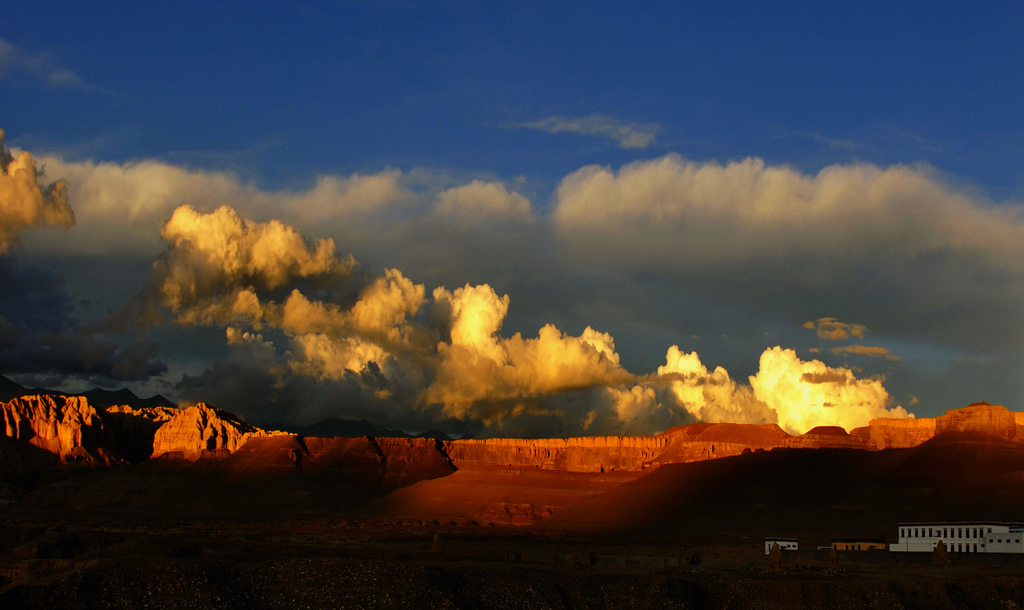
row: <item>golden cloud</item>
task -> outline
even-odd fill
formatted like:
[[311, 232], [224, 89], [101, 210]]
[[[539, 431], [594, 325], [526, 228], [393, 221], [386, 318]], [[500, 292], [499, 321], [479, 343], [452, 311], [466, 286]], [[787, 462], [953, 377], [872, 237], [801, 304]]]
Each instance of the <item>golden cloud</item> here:
[[27, 152], [22, 152], [14, 159], [4, 147], [4, 132], [0, 129], [0, 255], [6, 254], [15, 240], [23, 230], [40, 226], [59, 226], [65, 229], [75, 224], [75, 215], [68, 203], [67, 182], [60, 180], [44, 186], [41, 180], [42, 174], [37, 168], [35, 159]]

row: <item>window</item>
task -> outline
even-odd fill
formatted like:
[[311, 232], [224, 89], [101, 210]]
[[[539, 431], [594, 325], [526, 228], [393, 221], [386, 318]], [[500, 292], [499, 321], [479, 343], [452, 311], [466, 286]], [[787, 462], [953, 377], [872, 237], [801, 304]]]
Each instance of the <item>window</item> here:
[[990, 527], [988, 528], [987, 529], [987, 533], [992, 533], [992, 528]]

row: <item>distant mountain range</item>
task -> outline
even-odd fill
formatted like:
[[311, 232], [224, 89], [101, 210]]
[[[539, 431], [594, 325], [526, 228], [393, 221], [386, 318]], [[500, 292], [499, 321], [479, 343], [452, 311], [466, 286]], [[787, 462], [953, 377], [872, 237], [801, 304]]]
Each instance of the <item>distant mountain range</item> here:
[[97, 387], [82, 393], [74, 394], [42, 388], [26, 388], [6, 377], [0, 375], [0, 401], [6, 402], [12, 399], [26, 395], [56, 395], [83, 396], [96, 408], [103, 409], [116, 405], [125, 405], [133, 408], [170, 407], [176, 407], [176, 403], [159, 394], [146, 398], [140, 398], [128, 389], [108, 390]]

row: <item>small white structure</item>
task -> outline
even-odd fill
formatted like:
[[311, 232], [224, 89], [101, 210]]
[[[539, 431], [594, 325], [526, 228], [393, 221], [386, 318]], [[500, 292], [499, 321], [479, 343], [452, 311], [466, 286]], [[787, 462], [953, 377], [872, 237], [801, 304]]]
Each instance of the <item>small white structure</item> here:
[[933, 552], [939, 541], [944, 542], [947, 553], [1024, 553], [1024, 523], [992, 522], [980, 521], [978, 522], [939, 522], [905, 523], [899, 524], [899, 542], [889, 544], [889, 550], [896, 552]]
[[765, 537], [765, 555], [769, 554], [773, 544], [778, 544], [781, 551], [798, 551], [798, 539], [794, 538], [770, 537]]

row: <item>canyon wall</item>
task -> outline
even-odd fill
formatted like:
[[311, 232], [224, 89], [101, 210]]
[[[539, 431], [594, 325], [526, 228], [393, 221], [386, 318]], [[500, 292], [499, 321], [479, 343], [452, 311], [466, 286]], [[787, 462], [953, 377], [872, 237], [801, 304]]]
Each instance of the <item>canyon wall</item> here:
[[868, 426], [854, 429], [850, 434], [861, 439], [868, 449], [906, 448], [917, 446], [941, 433], [958, 432], [983, 432], [1008, 440], [1024, 439], [1024, 413], [1008, 411], [1005, 407], [984, 402], [979, 402], [960, 409], [951, 410], [941, 416], [934, 418], [900, 419], [879, 418], [870, 421]]
[[497, 465], [583, 472], [602, 472], [610, 470], [641, 470], [663, 451], [670, 441], [669, 435], [636, 437], [586, 437], [555, 439], [492, 439], [445, 441], [442, 446], [457, 469], [468, 465], [477, 466], [488, 466]]
[[107, 438], [107, 429], [101, 415], [82, 397], [73, 397], [40, 395], [17, 398], [3, 404], [2, 408], [5, 433], [7, 437], [26, 442], [58, 456], [61, 462], [67, 464], [76, 462], [106, 464], [116, 462], [117, 458], [103, 447]]
[[267, 436], [268, 433], [239, 419], [231, 413], [200, 403], [186, 409], [177, 411], [173, 416], [156, 430], [154, 435], [152, 457], [156, 458], [165, 455], [193, 461], [202, 457], [213, 457], [231, 454], [253, 437]]
[[[660, 435], [636, 437], [589, 437], [546, 439], [492, 439], [445, 441], [372, 437], [320, 439], [261, 430], [226, 412], [201, 403], [186, 409], [116, 406], [97, 411], [84, 397], [41, 395], [19, 397], [1, 405], [5, 437], [28, 443], [58, 456], [62, 464], [109, 465], [162, 457], [193, 461], [203, 458], [224, 458], [237, 452], [251, 440], [285, 436], [293, 439], [291, 461], [313, 471], [340, 468], [352, 475], [359, 469], [406, 483], [467, 466], [496, 466], [579, 472], [633, 471], [668, 463], [688, 462], [780, 448], [841, 448], [871, 450], [914, 447], [941, 433], [980, 432], [1010, 441], [1024, 440], [1024, 414], [986, 403], [976, 403], [935, 418], [903, 419], [880, 418], [848, 433], [841, 428], [824, 426], [793, 437], [774, 424], [698, 423], [674, 428]], [[263, 440], [249, 448], [248, 454], [263, 446], [267, 452], [273, 444]]]

